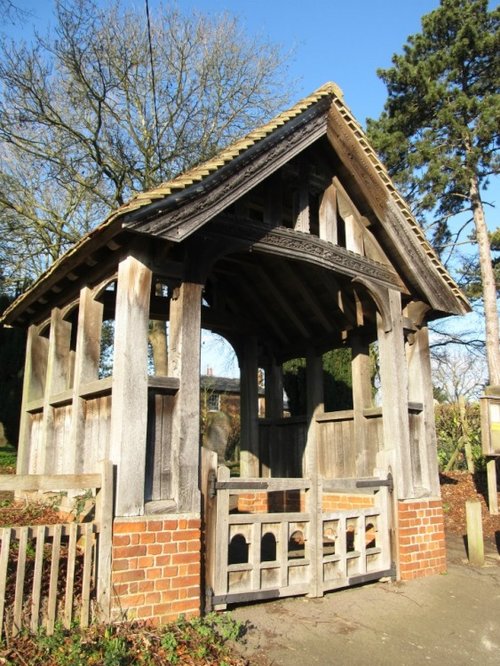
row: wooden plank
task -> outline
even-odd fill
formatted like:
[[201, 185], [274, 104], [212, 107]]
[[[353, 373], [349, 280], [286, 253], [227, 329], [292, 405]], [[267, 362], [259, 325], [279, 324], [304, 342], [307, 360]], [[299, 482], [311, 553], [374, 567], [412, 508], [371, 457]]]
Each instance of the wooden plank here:
[[0, 475], [0, 491], [45, 491], [95, 488], [101, 487], [101, 474], [55, 475], [34, 475]]
[[64, 626], [68, 629], [70, 628], [73, 617], [74, 591], [76, 552], [77, 540], [77, 526], [74, 522], [70, 527], [70, 532], [69, 536], [67, 560], [66, 578], [65, 597], [65, 601], [63, 619]]
[[100, 357], [100, 348], [104, 305], [100, 302], [94, 299], [94, 293], [85, 286], [80, 292], [76, 338], [76, 349], [74, 361], [74, 375], [72, 391], [72, 418], [70, 438], [70, 442], [66, 452], [65, 470], [69, 472], [81, 472], [93, 462], [92, 458], [85, 449], [85, 405], [81, 395], [82, 386], [91, 382], [98, 381]]
[[258, 417], [258, 358], [257, 339], [254, 337], [248, 338], [239, 357], [240, 371], [240, 421], [241, 425], [240, 446], [240, 477], [256, 477], [260, 476]]
[[204, 565], [206, 588], [215, 590], [216, 557], [217, 521], [217, 495], [211, 498], [209, 490], [209, 478], [212, 476], [216, 478], [217, 474], [217, 453], [201, 446], [201, 480], [202, 502], [202, 519], [203, 539], [204, 547], [202, 551], [202, 556], [204, 556]]
[[268, 363], [265, 367], [265, 414], [267, 419], [271, 419], [275, 422], [283, 418], [283, 371], [282, 366], [278, 364], [273, 360]]
[[33, 573], [32, 598], [31, 607], [31, 620], [30, 627], [32, 632], [35, 633], [38, 629], [40, 625], [40, 612], [41, 592], [43, 568], [44, 552], [46, 529], [43, 525], [36, 528], [36, 540], [35, 561]]
[[68, 387], [70, 372], [69, 363], [70, 357], [71, 323], [65, 320], [62, 310], [53, 307], [51, 315], [46, 382], [44, 390], [44, 400], [41, 442], [38, 473], [46, 473], [56, 458], [54, 431], [54, 409], [51, 404], [51, 397], [65, 391]]
[[305, 159], [301, 158], [299, 161], [299, 183], [298, 204], [298, 208], [294, 225], [294, 230], [304, 233], [310, 233], [310, 217], [309, 194], [309, 180], [308, 165]]
[[403, 333], [401, 303], [401, 297], [398, 292], [388, 290], [388, 300], [390, 311], [390, 322], [384, 322], [382, 316], [377, 312], [377, 319], [383, 416], [385, 464], [383, 468], [386, 470], [391, 466], [393, 470], [396, 495], [399, 499], [414, 497], [414, 492], [411, 465], [409, 424], [408, 415], [408, 376]]
[[111, 394], [112, 386], [112, 377], [107, 377], [93, 381], [84, 383], [80, 385], [79, 397], [83, 398], [87, 400], [98, 397]]
[[149, 304], [152, 277], [151, 270], [137, 257], [130, 255], [120, 262], [118, 274], [114, 346], [112, 403], [111, 408], [111, 426], [110, 459], [117, 465], [116, 514], [120, 516], [142, 515], [144, 508], [145, 471], [147, 428], [147, 343], [149, 320]]
[[111, 584], [112, 550], [113, 506], [113, 465], [109, 459], [101, 462], [102, 485], [99, 494], [99, 503], [98, 507], [99, 511], [96, 516], [100, 528], [98, 544], [97, 597], [98, 614], [103, 621], [109, 621], [111, 610]]
[[337, 220], [337, 192], [334, 184], [330, 184], [325, 190], [322, 196], [319, 208], [319, 235], [320, 239], [336, 244], [338, 243]]
[[369, 346], [365, 339], [357, 335], [351, 336], [352, 358], [351, 366], [352, 372], [352, 386], [354, 421], [353, 438], [353, 444], [355, 452], [355, 475], [366, 476], [374, 472], [369, 467], [370, 456], [369, 451], [371, 444], [368, 438], [364, 410], [371, 407], [372, 403], [371, 372], [371, 366], [369, 354]]
[[467, 540], [469, 562], [473, 566], [480, 567], [484, 566], [484, 546], [482, 520], [481, 504], [479, 500], [468, 500], [465, 502], [466, 514]]
[[[313, 516], [320, 517], [322, 509], [320, 505], [321, 497], [319, 482], [319, 462], [318, 458], [319, 440], [319, 431], [316, 417], [324, 412], [323, 370], [322, 357], [309, 347], [307, 354], [306, 365], [307, 411], [308, 425], [306, 445], [303, 458], [304, 462], [304, 474], [311, 482], [311, 487], [306, 494], [306, 509]], [[313, 597], [322, 596], [321, 573], [321, 550], [322, 536], [321, 521], [317, 518], [309, 525], [309, 538], [308, 542], [311, 561], [309, 583], [310, 583], [309, 596]]]
[[171, 312], [169, 342], [169, 375], [179, 379], [179, 389], [174, 402], [172, 417], [171, 453], [172, 457], [172, 494], [177, 503], [179, 511], [199, 512], [200, 503], [199, 480], [199, 462], [200, 384], [200, 358], [202, 285], [184, 282], [176, 289], [171, 302]]
[[289, 569], [288, 554], [288, 543], [289, 539], [288, 530], [288, 523], [286, 520], [282, 520], [280, 524], [279, 540], [277, 546], [277, 557], [280, 564], [280, 588], [287, 588], [289, 581], [289, 577], [288, 573]]
[[59, 573], [60, 552], [61, 546], [61, 525], [55, 525], [51, 553], [51, 563], [49, 585], [49, 590], [47, 616], [47, 634], [50, 635], [53, 633], [56, 619], [57, 607], [57, 592]]
[[92, 567], [92, 557], [94, 550], [92, 526], [89, 522], [83, 526], [84, 552], [84, 562], [83, 567], [82, 590], [81, 609], [80, 620], [80, 625], [85, 628], [89, 625], [90, 615], [90, 590]]
[[26, 566], [26, 558], [28, 531], [27, 526], [20, 528], [20, 537], [18, 543], [17, 570], [16, 574], [15, 593], [13, 611], [13, 618], [12, 635], [15, 636], [22, 630], [22, 621], [24, 594], [24, 590]]
[[[220, 491], [217, 496], [216, 511], [217, 511], [216, 534], [216, 543], [215, 560], [216, 564], [213, 589], [215, 595], [227, 594], [228, 590], [228, 577], [227, 573], [228, 559], [229, 533], [229, 491]], [[218, 468], [217, 481], [225, 481], [229, 480], [230, 473], [228, 467], [222, 466]], [[221, 610], [225, 609], [225, 604], [220, 607], [218, 605], [215, 610]]]
[[180, 381], [179, 377], [150, 376], [148, 379], [148, 388], [153, 389], [157, 392], [163, 391], [162, 392], [175, 394], [179, 389], [180, 385]]
[[43, 408], [43, 392], [45, 381], [48, 350], [48, 340], [39, 335], [39, 327], [33, 325], [29, 327], [27, 336], [22, 398], [20, 428], [18, 439], [17, 472], [21, 474], [28, 474], [31, 448], [30, 433], [30, 405], [35, 401], [41, 402]]
[[418, 442], [415, 448], [418, 456], [413, 468], [414, 475], [416, 470], [420, 471], [420, 484], [430, 495], [439, 496], [440, 490], [434, 412], [434, 402], [428, 329], [423, 323], [413, 334], [406, 345], [406, 352], [408, 368], [408, 382], [409, 400], [408, 407], [410, 411], [418, 412], [421, 407], [421, 414], [413, 420], [419, 419]]
[[227, 524], [232, 525], [248, 525], [254, 522], [259, 523], [269, 523], [278, 522], [285, 520], [292, 522], [306, 522], [311, 520], [311, 515], [308, 510], [304, 512], [255, 513], [228, 514]]
[[307, 489], [311, 487], [312, 483], [310, 479], [298, 478], [281, 478], [269, 477], [264, 479], [261, 477], [243, 477], [239, 478], [231, 478], [224, 482], [225, 489], [229, 490], [230, 494], [237, 494], [239, 490], [244, 492], [248, 490], [248, 485], [246, 486], [241, 482], [261, 484], [265, 482], [265, 490], [270, 491], [284, 491], [298, 489]]
[[379, 557], [380, 562], [379, 565], [380, 569], [390, 569], [392, 564], [391, 543], [392, 520], [391, 503], [391, 498], [389, 488], [385, 487], [381, 487], [375, 494], [375, 506], [380, 512], [377, 518], [377, 523], [376, 546], [381, 549], [381, 553]]
[[261, 586], [260, 554], [261, 546], [261, 525], [256, 522], [252, 524], [250, 542], [248, 550], [249, 562], [251, 564], [250, 585], [253, 590], [260, 590]]
[[496, 457], [487, 459], [487, 475], [488, 497], [488, 501], [489, 513], [492, 515], [499, 515], [498, 498], [497, 465], [497, 461]]
[[7, 527], [3, 527], [1, 533], [0, 569], [0, 640], [2, 640], [2, 636], [4, 620], [5, 602], [7, 578], [8, 564], [10, 552], [11, 534], [11, 529]]
[[352, 421], [354, 418], [354, 410], [338, 410], [336, 411], [326, 412], [317, 414], [315, 418], [318, 423], [325, 423], [339, 421]]
[[[55, 525], [53, 524], [49, 525], [45, 525], [46, 532], [46, 536], [53, 538], [56, 526], [61, 529], [61, 536], [69, 536], [70, 523]], [[11, 527], [13, 537], [19, 539], [21, 533], [22, 527]], [[28, 538], [35, 538], [37, 526], [28, 526]], [[98, 527], [95, 523], [91, 523], [92, 528], [94, 533], [98, 533]]]

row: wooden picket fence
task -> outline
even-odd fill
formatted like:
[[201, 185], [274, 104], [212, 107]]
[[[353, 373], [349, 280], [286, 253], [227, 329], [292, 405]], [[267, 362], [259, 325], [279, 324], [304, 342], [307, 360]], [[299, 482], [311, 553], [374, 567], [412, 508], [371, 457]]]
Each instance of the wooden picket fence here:
[[102, 463], [101, 473], [73, 475], [0, 475], [0, 491], [25, 492], [53, 492], [95, 489], [95, 513], [93, 522], [30, 526], [0, 527], [0, 638], [8, 633], [16, 636], [23, 628], [36, 632], [42, 625], [50, 635], [58, 621], [68, 628], [75, 619], [84, 627], [93, 619], [108, 620], [110, 612], [112, 524], [113, 518], [113, 466], [108, 460]]

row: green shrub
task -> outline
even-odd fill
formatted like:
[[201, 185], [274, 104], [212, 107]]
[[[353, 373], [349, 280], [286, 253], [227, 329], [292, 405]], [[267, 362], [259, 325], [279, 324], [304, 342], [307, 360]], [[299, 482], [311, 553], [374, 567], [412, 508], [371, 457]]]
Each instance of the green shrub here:
[[242, 627], [227, 614], [211, 613], [204, 617], [190, 620], [180, 617], [178, 621], [161, 627], [155, 627], [147, 623], [129, 622], [111, 625], [95, 625], [85, 629], [75, 625], [68, 630], [57, 624], [52, 635], [47, 635], [43, 629], [36, 635], [25, 632], [10, 640], [4, 645], [0, 644], [0, 663], [9, 666], [19, 665], [19, 654], [23, 655], [24, 662], [33, 666], [160, 666], [187, 663], [197, 666], [243, 666], [244, 661], [229, 652], [227, 641], [240, 638]]
[[459, 404], [455, 403], [438, 404], [435, 409], [435, 419], [439, 467], [442, 472], [454, 456], [454, 461], [451, 469], [458, 471], [467, 470], [467, 464], [465, 454], [465, 444], [469, 443], [471, 447], [472, 457], [476, 471], [482, 471], [485, 467], [485, 460], [482, 454], [481, 441], [481, 429], [479, 404], [475, 403], [465, 404], [463, 414], [461, 414]]

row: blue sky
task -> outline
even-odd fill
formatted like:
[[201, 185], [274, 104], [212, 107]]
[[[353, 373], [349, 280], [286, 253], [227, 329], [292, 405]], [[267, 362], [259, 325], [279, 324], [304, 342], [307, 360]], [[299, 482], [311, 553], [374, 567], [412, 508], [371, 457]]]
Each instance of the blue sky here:
[[[390, 67], [392, 54], [401, 52], [407, 37], [420, 31], [421, 17], [439, 6], [438, 0], [329, 0], [177, 0], [176, 5], [182, 11], [196, 10], [214, 14], [229, 12], [237, 15], [249, 34], [256, 34], [282, 45], [285, 51], [293, 51], [289, 70], [291, 79], [297, 82], [291, 99], [297, 101], [328, 81], [334, 81], [343, 89], [345, 101], [363, 126], [367, 117], [377, 117], [382, 110], [386, 95], [385, 87], [376, 74], [376, 69]], [[9, 33], [29, 37], [34, 25], [42, 33], [51, 21], [53, 0], [15, 0], [15, 4], [31, 13], [24, 19], [22, 30], [8, 28]], [[216, 374], [237, 375], [237, 370], [218, 344], [206, 339], [203, 345], [202, 371], [210, 364]], [[468, 318], [459, 321], [454, 319], [454, 326], [470, 326], [482, 328], [482, 322]], [[497, 210], [488, 209], [488, 217], [491, 229], [499, 225]], [[121, 0], [126, 4], [144, 13], [144, 0]], [[490, 199], [500, 199], [500, 188], [496, 186], [490, 190]], [[148, 0], [152, 13], [159, 6], [159, 0]], [[100, 5], [105, 5], [107, 0], [97, 0]], [[492, 8], [496, 2], [490, 2]]]
[[[381, 112], [385, 97], [385, 88], [376, 75], [376, 68], [389, 66], [392, 54], [399, 51], [409, 35], [419, 31], [421, 16], [435, 9], [440, 4], [438, 0], [329, 0], [178, 0], [177, 5], [181, 10], [196, 10], [215, 14], [227, 11], [238, 15], [249, 33], [262, 35], [282, 45], [286, 51], [293, 50], [294, 56], [290, 66], [291, 79], [298, 80], [294, 97], [299, 100], [327, 81], [333, 80], [342, 88], [347, 103], [359, 121], [364, 124], [366, 116], [377, 117]], [[33, 25], [42, 30], [51, 19], [53, 0], [14, 0], [18, 6], [32, 12], [24, 21], [24, 34], [28, 35]], [[144, 7], [144, 0], [123, 0], [126, 4], [134, 6], [141, 12]], [[160, 4], [157, 0], [149, 0], [151, 11]], [[99, 0], [99, 4], [106, 4], [104, 0]]]

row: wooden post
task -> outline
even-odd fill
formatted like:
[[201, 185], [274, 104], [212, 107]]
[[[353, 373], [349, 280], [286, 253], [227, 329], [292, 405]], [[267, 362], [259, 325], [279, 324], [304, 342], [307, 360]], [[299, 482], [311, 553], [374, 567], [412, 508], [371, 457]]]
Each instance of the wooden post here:
[[273, 358], [265, 365], [265, 414], [266, 418], [271, 420], [270, 431], [270, 436], [265, 438], [267, 450], [259, 450], [260, 458], [261, 476], [269, 477], [274, 475], [272, 467], [273, 457], [271, 450], [272, 443], [276, 442], [278, 437], [276, 421], [279, 421], [283, 416], [283, 375], [282, 366], [277, 364]]
[[322, 495], [318, 470], [318, 425], [315, 418], [324, 412], [323, 368], [322, 355], [318, 354], [313, 350], [309, 348], [306, 360], [307, 417], [308, 421], [308, 427], [306, 445], [304, 453], [303, 470], [303, 476], [311, 480], [311, 489], [307, 492], [306, 503], [306, 510], [311, 515], [309, 542], [311, 565], [311, 575], [309, 596], [314, 597], [321, 596], [323, 592], [322, 559], [322, 538], [323, 526], [321, 518], [321, 499]]
[[497, 457], [487, 459], [487, 472], [488, 494], [488, 501], [489, 511], [491, 515], [499, 515], [498, 500], [497, 469]]
[[106, 622], [110, 620], [111, 604], [111, 576], [112, 554], [113, 510], [113, 464], [108, 460], [102, 460], [101, 465], [101, 487], [98, 493], [98, 506], [96, 506], [97, 519], [99, 523], [99, 539], [97, 585], [97, 596], [98, 612], [102, 620]]
[[423, 487], [424, 491], [433, 496], [440, 496], [436, 435], [435, 430], [434, 407], [428, 329], [426, 324], [417, 325], [415, 332], [409, 336], [409, 341], [406, 345], [407, 365], [408, 363], [409, 401], [421, 405], [420, 426], [415, 436], [418, 460], [418, 465], [414, 464], [413, 469], [414, 475], [418, 471], [418, 479], [414, 478], [414, 483]]
[[467, 540], [469, 561], [472, 566], [484, 566], [484, 548], [482, 524], [481, 505], [478, 500], [466, 500], [466, 507]]
[[169, 375], [179, 378], [180, 383], [173, 410], [172, 421], [172, 481], [173, 495], [177, 502], [177, 510], [187, 512], [200, 511], [199, 469], [200, 449], [200, 362], [202, 285], [184, 282], [175, 290], [170, 306], [169, 356]]
[[202, 521], [202, 526], [203, 544], [202, 553], [204, 557], [205, 591], [215, 590], [217, 570], [216, 550], [217, 520], [217, 492], [214, 497], [210, 495], [209, 482], [211, 477], [215, 480], [217, 477], [217, 453], [201, 446], [201, 489], [203, 502]]
[[40, 445], [40, 454], [37, 473], [60, 472], [58, 468], [54, 469], [54, 464], [62, 465], [61, 456], [56, 455], [54, 436], [54, 409], [51, 405], [52, 396], [63, 391], [68, 388], [69, 362], [71, 331], [71, 324], [63, 319], [62, 311], [58, 308], [53, 308], [51, 315], [47, 369], [44, 396], [42, 434]]
[[266, 418], [279, 419], [283, 417], [283, 374], [281, 365], [277, 365], [274, 359], [265, 366], [265, 412]]
[[372, 443], [367, 441], [367, 430], [363, 409], [371, 407], [372, 401], [371, 391], [370, 368], [369, 347], [365, 340], [358, 335], [353, 335], [351, 339], [352, 357], [352, 385], [354, 420], [354, 440], [356, 452], [356, 474], [361, 477], [373, 475], [373, 467], [369, 462], [371, 458], [375, 462], [375, 456], [370, 456], [369, 448]]
[[256, 337], [249, 337], [245, 341], [240, 359], [240, 408], [241, 432], [240, 475], [244, 477], [258, 477], [260, 473], [259, 446], [258, 419], [258, 374], [257, 341]]
[[[98, 379], [100, 355], [100, 347], [103, 311], [103, 305], [94, 299], [91, 290], [85, 287], [80, 293], [77, 338], [74, 369], [72, 414], [70, 444], [66, 456], [65, 473], [76, 473], [86, 471], [96, 471], [91, 466], [98, 461], [90, 459], [83, 447], [85, 422], [84, 411], [84, 400], [80, 397], [80, 393], [82, 384]], [[101, 455], [109, 455], [104, 450]]]
[[325, 189], [322, 197], [319, 209], [319, 235], [320, 239], [328, 241], [337, 245], [338, 239], [337, 216], [337, 191], [334, 185], [332, 184]]
[[299, 194], [297, 218], [294, 226], [295, 230], [307, 233], [310, 233], [310, 217], [309, 194], [309, 178], [308, 167], [305, 161], [301, 160], [299, 168]]
[[408, 375], [405, 355], [400, 293], [393, 290], [388, 290], [387, 297], [388, 310], [385, 317], [377, 313], [381, 381], [385, 464], [378, 466], [388, 471], [392, 468], [395, 485], [395, 497], [401, 499], [414, 497], [414, 490], [412, 482], [408, 411]]
[[17, 474], [28, 474], [31, 468], [31, 462], [32, 442], [30, 438], [30, 425], [31, 415], [27, 411], [28, 404], [32, 401], [43, 398], [46, 378], [49, 340], [39, 334], [39, 327], [33, 325], [28, 328], [23, 386], [20, 427], [18, 442], [17, 469]]
[[134, 256], [128, 256], [119, 264], [116, 304], [112, 393], [110, 458], [117, 467], [116, 508], [116, 516], [129, 516], [142, 515], [144, 507], [145, 463], [147, 430], [147, 343], [151, 281], [151, 270]]

